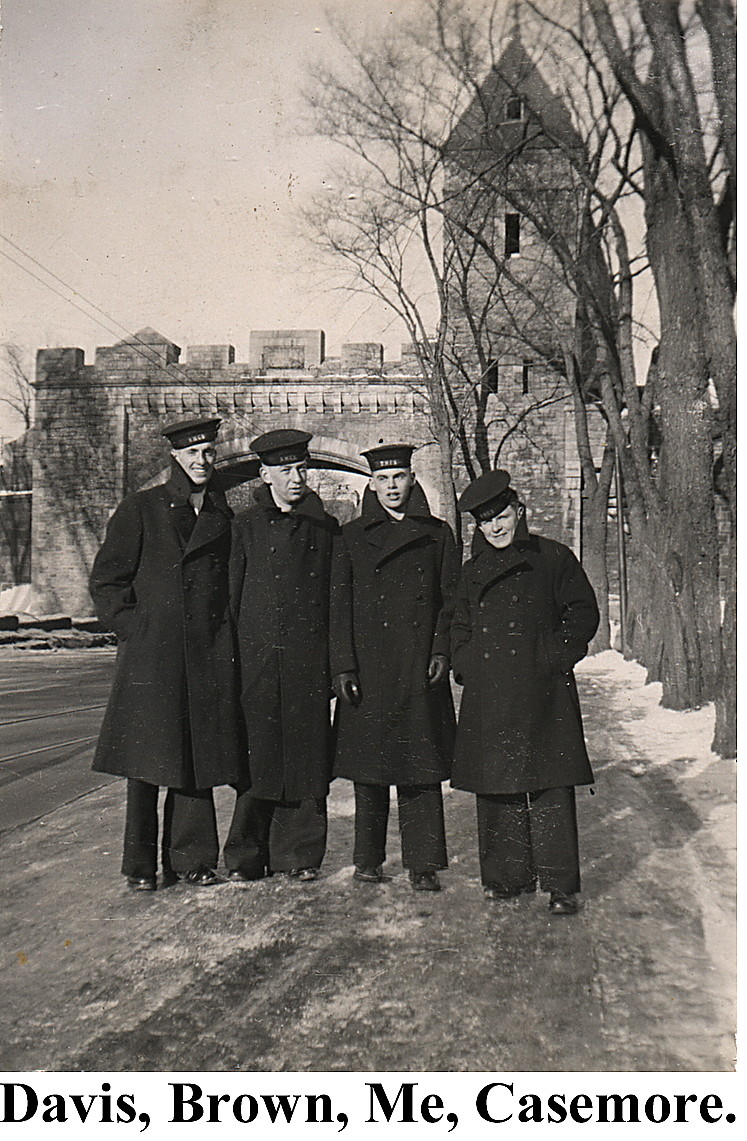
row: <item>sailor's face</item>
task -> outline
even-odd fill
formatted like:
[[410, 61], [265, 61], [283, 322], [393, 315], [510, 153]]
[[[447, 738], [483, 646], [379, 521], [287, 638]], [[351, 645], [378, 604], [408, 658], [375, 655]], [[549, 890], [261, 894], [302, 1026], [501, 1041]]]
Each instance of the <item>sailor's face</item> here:
[[511, 545], [514, 539], [519, 520], [524, 509], [520, 506], [511, 505], [488, 520], [480, 521], [479, 526], [480, 530], [487, 541], [497, 549], [503, 549]]
[[306, 460], [293, 463], [286, 463], [279, 465], [261, 465], [260, 470], [260, 475], [263, 481], [270, 486], [276, 500], [286, 506], [293, 506], [301, 500], [306, 492], [308, 473], [308, 465]]
[[415, 478], [410, 468], [382, 468], [371, 475], [370, 485], [382, 506], [392, 511], [403, 511], [409, 497]]
[[217, 454], [215, 446], [212, 442], [204, 442], [179, 449], [172, 449], [172, 456], [194, 484], [203, 485], [208, 482], [213, 473]]

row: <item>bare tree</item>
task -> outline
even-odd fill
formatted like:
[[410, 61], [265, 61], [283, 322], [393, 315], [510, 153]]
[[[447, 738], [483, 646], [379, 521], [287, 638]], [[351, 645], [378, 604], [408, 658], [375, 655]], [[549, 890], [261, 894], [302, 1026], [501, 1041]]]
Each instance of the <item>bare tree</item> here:
[[2, 346], [2, 373], [4, 382], [0, 388], [0, 402], [10, 408], [21, 420], [25, 430], [31, 429], [33, 418], [33, 390], [29, 376], [23, 362], [23, 351], [14, 344], [7, 343]]
[[[607, 0], [587, 0], [601, 46], [631, 109], [642, 154], [647, 244], [659, 301], [661, 332], [656, 378], [662, 428], [660, 484], [679, 510], [663, 520], [667, 541], [654, 551], [658, 570], [665, 575], [681, 609], [691, 599], [689, 621], [682, 624], [680, 656], [688, 659], [696, 648], [707, 647], [709, 658], [704, 669], [713, 679], [709, 696], [717, 696], [717, 726], [714, 748], [724, 756], [735, 753], [736, 689], [735, 609], [736, 459], [736, 341], [733, 314], [735, 291], [735, 10], [730, 0], [701, 0], [693, 5], [679, 0], [636, 0], [636, 17], [646, 45], [645, 67], [631, 60], [620, 8]], [[706, 396], [709, 379], [719, 399], [715, 415], [722, 446], [725, 494], [731, 514], [731, 542], [725, 558], [727, 593], [721, 645], [712, 636], [718, 628], [718, 593], [714, 581], [715, 526], [708, 508], [713, 501], [713, 411]]]
[[[537, 450], [536, 417], [546, 406], [570, 400], [561, 367], [552, 369], [541, 391], [509, 402], [490, 381], [494, 361], [504, 348], [491, 320], [506, 276], [501, 265], [486, 262], [481, 249], [493, 241], [494, 220], [478, 209], [470, 209], [471, 236], [463, 216], [452, 225], [456, 202], [464, 215], [466, 195], [454, 196], [448, 188], [448, 145], [463, 108], [463, 96], [440, 59], [423, 51], [414, 33], [371, 45], [355, 43], [341, 27], [337, 31], [349, 52], [350, 67], [344, 73], [316, 70], [308, 92], [314, 130], [340, 142], [354, 160], [330, 179], [325, 192], [304, 215], [307, 231], [313, 234], [318, 251], [345, 266], [344, 288], [377, 294], [402, 320], [413, 344], [434, 437], [440, 448], [442, 493], [448, 518], [456, 526], [454, 483], [461, 469], [470, 478], [495, 466], [507, 445], [518, 436]], [[557, 367], [558, 355], [542, 350], [540, 355]]]
[[[446, 236], [436, 344], [448, 348], [455, 321], [468, 329], [479, 376], [494, 351], [485, 297], [501, 298], [502, 312], [518, 313], [513, 334], [528, 341], [564, 377], [573, 396], [581, 467], [599, 501], [588, 514], [591, 527], [604, 525], [613, 447], [623, 470], [632, 555], [628, 645], [663, 687], [663, 703], [680, 709], [718, 698], [718, 750], [730, 753], [733, 700], [733, 556], [727, 558], [728, 597], [722, 633], [719, 592], [719, 549], [714, 500], [714, 439], [721, 442], [725, 495], [734, 512], [733, 141], [733, 10], [728, 0], [637, 0], [634, 5], [607, 0], [581, 0], [575, 9], [539, 0], [510, 5], [488, 0], [478, 15], [455, 0], [424, 0], [425, 19], [400, 26], [389, 39], [348, 46], [350, 65], [345, 75], [318, 74], [315, 98], [318, 129], [342, 142], [414, 216], [422, 204], [422, 184], [412, 173], [425, 171], [429, 212], [441, 217]], [[507, 203], [548, 255], [542, 274], [554, 274], [574, 303], [571, 313], [527, 273], [517, 275], [495, 229], [497, 206]], [[485, 386], [473, 381], [453, 404], [453, 384], [445, 400], [462, 446], [481, 467], [487, 455]], [[532, 151], [546, 142], [553, 147], [565, 179], [547, 191], [532, 174]], [[589, 414], [599, 409], [608, 426], [602, 466], [590, 448]], [[639, 320], [644, 292], [651, 292], [657, 310], [644, 330]], [[552, 77], [555, 90], [537, 97], [543, 68]], [[468, 272], [454, 275], [454, 249], [467, 256]], [[500, 121], [505, 94], [513, 95], [512, 123]], [[467, 431], [462, 412], [471, 400], [474, 432]], [[452, 358], [450, 380], [460, 369]], [[718, 406], [708, 396], [713, 382]]]

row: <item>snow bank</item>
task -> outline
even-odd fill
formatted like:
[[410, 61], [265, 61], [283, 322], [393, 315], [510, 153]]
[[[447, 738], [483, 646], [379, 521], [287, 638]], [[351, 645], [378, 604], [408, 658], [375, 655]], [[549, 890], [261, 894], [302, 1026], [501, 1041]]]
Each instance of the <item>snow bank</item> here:
[[715, 708], [712, 702], [697, 710], [677, 711], [661, 707], [662, 683], [646, 683], [646, 669], [637, 662], [625, 660], [618, 651], [609, 650], [583, 660], [576, 668], [576, 674], [595, 676], [604, 681], [614, 707], [635, 737], [636, 744], [647, 757], [646, 767], [670, 764], [674, 761], [691, 762], [681, 776], [688, 778], [695, 777], [719, 758], [711, 750], [715, 721]]

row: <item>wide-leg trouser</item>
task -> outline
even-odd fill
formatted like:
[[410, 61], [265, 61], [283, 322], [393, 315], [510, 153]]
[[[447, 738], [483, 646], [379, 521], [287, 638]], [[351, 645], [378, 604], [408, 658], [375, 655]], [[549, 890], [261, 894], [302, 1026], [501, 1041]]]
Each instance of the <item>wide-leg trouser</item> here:
[[[163, 871], [181, 874], [201, 868], [214, 868], [217, 863], [219, 848], [216, 820], [212, 790], [168, 789], [165, 800], [161, 848]], [[123, 875], [142, 878], [155, 876], [157, 869], [158, 835], [158, 804], [159, 786], [135, 779], [128, 779], [126, 815], [122, 867]]]
[[562, 787], [521, 794], [477, 796], [477, 818], [480, 866], [482, 882], [498, 888], [508, 894], [535, 890], [538, 881], [541, 890], [571, 894], [580, 891], [578, 840], [574, 787]]
[[[441, 784], [416, 786], [397, 786], [398, 818], [403, 866], [416, 874], [448, 867]], [[359, 867], [379, 867], [385, 860], [386, 837], [390, 802], [390, 787], [355, 782], [355, 829], [354, 862]]]
[[325, 853], [327, 833], [327, 816], [326, 797], [311, 798], [293, 802], [267, 800], [255, 797], [250, 791], [243, 792], [237, 789], [237, 797], [230, 829], [224, 848], [224, 859], [227, 870], [241, 870], [251, 876], [260, 876], [269, 871], [273, 872], [320, 867]]

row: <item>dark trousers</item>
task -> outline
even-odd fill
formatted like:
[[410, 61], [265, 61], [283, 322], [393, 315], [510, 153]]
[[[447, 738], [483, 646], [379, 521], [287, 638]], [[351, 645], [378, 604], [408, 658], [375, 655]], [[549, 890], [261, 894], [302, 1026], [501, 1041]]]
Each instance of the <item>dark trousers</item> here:
[[[163, 871], [181, 874], [203, 867], [214, 868], [217, 863], [219, 847], [212, 789], [200, 790], [168, 789], [165, 800], [161, 848]], [[158, 842], [158, 803], [159, 787], [140, 780], [128, 779], [126, 816], [122, 868], [123, 875], [138, 877], [151, 877], [156, 875]]]
[[[419, 786], [397, 786], [398, 816], [403, 866], [416, 874], [443, 868], [448, 866], [445, 835], [442, 794], [440, 784]], [[384, 863], [390, 796], [389, 786], [372, 785], [355, 782], [355, 830], [354, 863], [361, 867], [377, 867]]]
[[283, 802], [259, 799], [250, 792], [237, 790], [237, 799], [229, 832], [224, 848], [224, 860], [228, 870], [241, 870], [250, 875], [260, 876], [268, 872], [287, 871], [294, 869], [317, 868], [321, 865], [326, 848], [327, 828], [326, 798], [311, 798], [294, 802]]
[[477, 817], [481, 881], [510, 893], [535, 890], [538, 881], [541, 890], [574, 893], [580, 890], [578, 842], [574, 787], [564, 787], [521, 794], [477, 796]]

